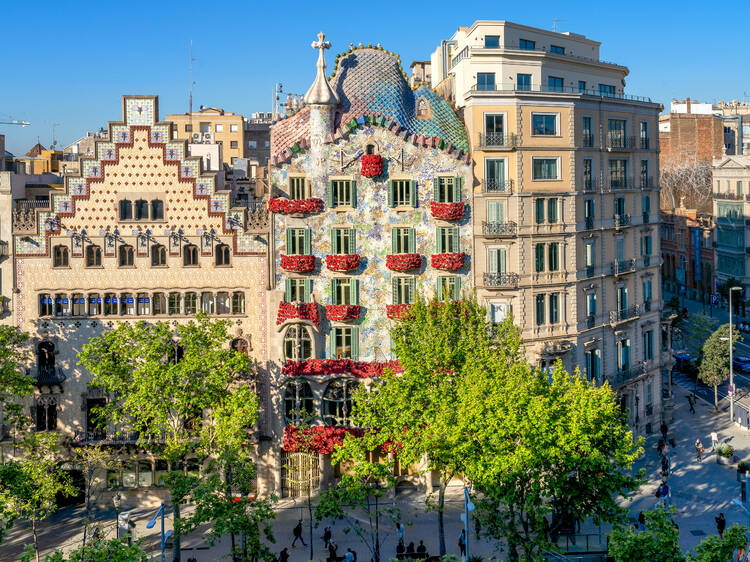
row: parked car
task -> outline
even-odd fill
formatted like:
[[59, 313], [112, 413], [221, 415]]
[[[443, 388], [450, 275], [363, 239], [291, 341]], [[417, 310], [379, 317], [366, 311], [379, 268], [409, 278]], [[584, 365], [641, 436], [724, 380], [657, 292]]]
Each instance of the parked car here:
[[742, 355], [733, 358], [733, 365], [735, 372], [746, 373], [750, 373], [750, 357]]
[[679, 352], [674, 354], [675, 363], [674, 365], [674, 369], [680, 372], [684, 372], [685, 368], [692, 363], [693, 359], [688, 352]]

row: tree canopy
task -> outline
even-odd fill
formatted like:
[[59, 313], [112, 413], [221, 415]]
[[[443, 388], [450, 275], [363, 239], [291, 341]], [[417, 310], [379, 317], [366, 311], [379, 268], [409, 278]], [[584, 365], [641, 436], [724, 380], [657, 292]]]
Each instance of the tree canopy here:
[[[718, 409], [718, 385], [728, 379], [730, 366], [728, 350], [729, 340], [729, 324], [724, 324], [714, 331], [708, 338], [703, 346], [703, 350], [702, 359], [699, 370], [699, 377], [701, 381], [710, 386], [714, 386], [714, 391], [715, 409]], [[732, 346], [743, 339], [739, 331], [733, 328]]]

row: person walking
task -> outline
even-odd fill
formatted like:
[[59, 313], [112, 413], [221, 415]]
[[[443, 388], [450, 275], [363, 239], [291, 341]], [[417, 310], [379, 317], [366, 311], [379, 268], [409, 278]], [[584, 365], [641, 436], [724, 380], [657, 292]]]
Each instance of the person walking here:
[[400, 541], [404, 541], [405, 530], [404, 526], [400, 521], [396, 523], [397, 530], [397, 534]]
[[664, 440], [666, 443], [667, 439], [668, 427], [665, 423], [662, 422], [660, 426], [660, 430]]
[[663, 455], [662, 457], [661, 455], [661, 471], [663, 476], [667, 476], [669, 473], [670, 466], [669, 459], [668, 457]]
[[689, 408], [690, 413], [695, 414], [695, 407], [694, 409], [695, 403], [695, 397], [691, 394], [687, 395], [687, 399], [689, 403]]
[[297, 540], [299, 540], [302, 542], [303, 546], [307, 546], [302, 535], [302, 519], [299, 519], [297, 524], [293, 530], [293, 534], [294, 538], [291, 547], [294, 548]]
[[696, 455], [696, 459], [698, 463], [702, 462], [702, 455], [705, 450], [700, 439], [701, 438], [697, 438], [695, 443]]
[[640, 511], [638, 515], [637, 522], [638, 520], [638, 530], [641, 531], [645, 531], [646, 527], [645, 522], [646, 524], [645, 517], [643, 511]]
[[719, 533], [720, 538], [724, 539], [723, 538], [723, 533], [726, 527], [726, 521], [723, 513], [720, 513], [718, 517], [715, 517], [716, 524], [718, 533]]
[[289, 553], [287, 548], [286, 547], [279, 553], [278, 560], [280, 562], [288, 562], [289, 560]]
[[326, 526], [323, 534], [322, 539], [324, 542], [324, 548], [327, 548], [330, 540], [331, 540], [332, 536], [331, 526]]
[[718, 434], [715, 429], [710, 434], [712, 445], [712, 451], [715, 451], [719, 443], [719, 439]]
[[329, 562], [336, 562], [337, 560], [337, 544], [332, 540], [330, 540], [328, 544], [328, 548], [329, 556], [328, 558]]
[[345, 561], [348, 562], [355, 562], [355, 556], [351, 548], [347, 548], [347, 550], [345, 554]]
[[466, 530], [462, 529], [458, 539], [458, 544], [460, 551], [460, 555], [463, 559], [464, 558], [466, 554], [466, 538], [465, 531]]

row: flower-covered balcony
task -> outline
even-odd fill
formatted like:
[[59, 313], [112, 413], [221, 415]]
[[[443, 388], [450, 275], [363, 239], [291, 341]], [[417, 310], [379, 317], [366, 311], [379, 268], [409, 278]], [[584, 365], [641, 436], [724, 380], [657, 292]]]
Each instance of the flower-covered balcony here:
[[318, 303], [286, 302], [280, 302], [277, 317], [276, 324], [280, 325], [289, 320], [294, 319], [307, 320], [311, 322], [316, 326], [320, 327], [320, 315]]
[[431, 203], [431, 213], [434, 219], [435, 218], [448, 221], [457, 220], [461, 218], [465, 215], [465, 206], [464, 202], [450, 203], [444, 203], [433, 201]]
[[325, 256], [326, 265], [328, 269], [332, 271], [343, 272], [354, 270], [358, 268], [360, 264], [360, 256], [357, 254], [330, 254]]
[[433, 268], [450, 271], [456, 271], [464, 267], [467, 255], [463, 252], [456, 253], [443, 253], [431, 255], [431, 264]]
[[309, 214], [322, 212], [324, 207], [322, 199], [316, 198], [298, 199], [274, 198], [268, 199], [268, 209], [270, 212], [284, 214]]
[[422, 256], [419, 254], [413, 253], [415, 254], [391, 254], [386, 256], [386, 267], [392, 271], [402, 272], [420, 268], [422, 264]]
[[280, 257], [281, 264], [281, 268], [287, 271], [294, 272], [312, 272], [315, 268], [315, 255], [286, 255], [282, 254]]
[[361, 313], [362, 307], [359, 305], [325, 305], [326, 315], [329, 321], [350, 321], [358, 319]]

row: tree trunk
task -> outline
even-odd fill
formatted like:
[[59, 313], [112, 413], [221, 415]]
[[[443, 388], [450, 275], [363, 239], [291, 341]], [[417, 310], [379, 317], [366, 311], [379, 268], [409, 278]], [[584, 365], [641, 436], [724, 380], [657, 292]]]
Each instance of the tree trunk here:
[[176, 531], [177, 526], [177, 522], [180, 518], [180, 507], [179, 503], [173, 501], [173, 536], [172, 534], [173, 542], [173, 562], [181, 562], [181, 544], [180, 537]]
[[715, 411], [718, 411], [718, 385], [714, 385], [714, 399]]
[[32, 528], [34, 545], [35, 557], [36, 562], [40, 562], [39, 548], [38, 541], [37, 531], [36, 520], [32, 520]]
[[87, 478], [86, 485], [86, 505], [85, 509], [86, 517], [83, 533], [83, 545], [85, 548], [87, 541], [87, 531], [91, 521], [90, 516], [90, 512], [91, 510], [90, 505], [91, 489], [91, 485], [93, 477], [93, 469], [88, 469], [86, 474]]
[[439, 543], [440, 555], [441, 557], [446, 555], [445, 531], [444, 524], [444, 514], [445, 492], [446, 483], [442, 475], [440, 478], [438, 502], [438, 515], [439, 537]]

